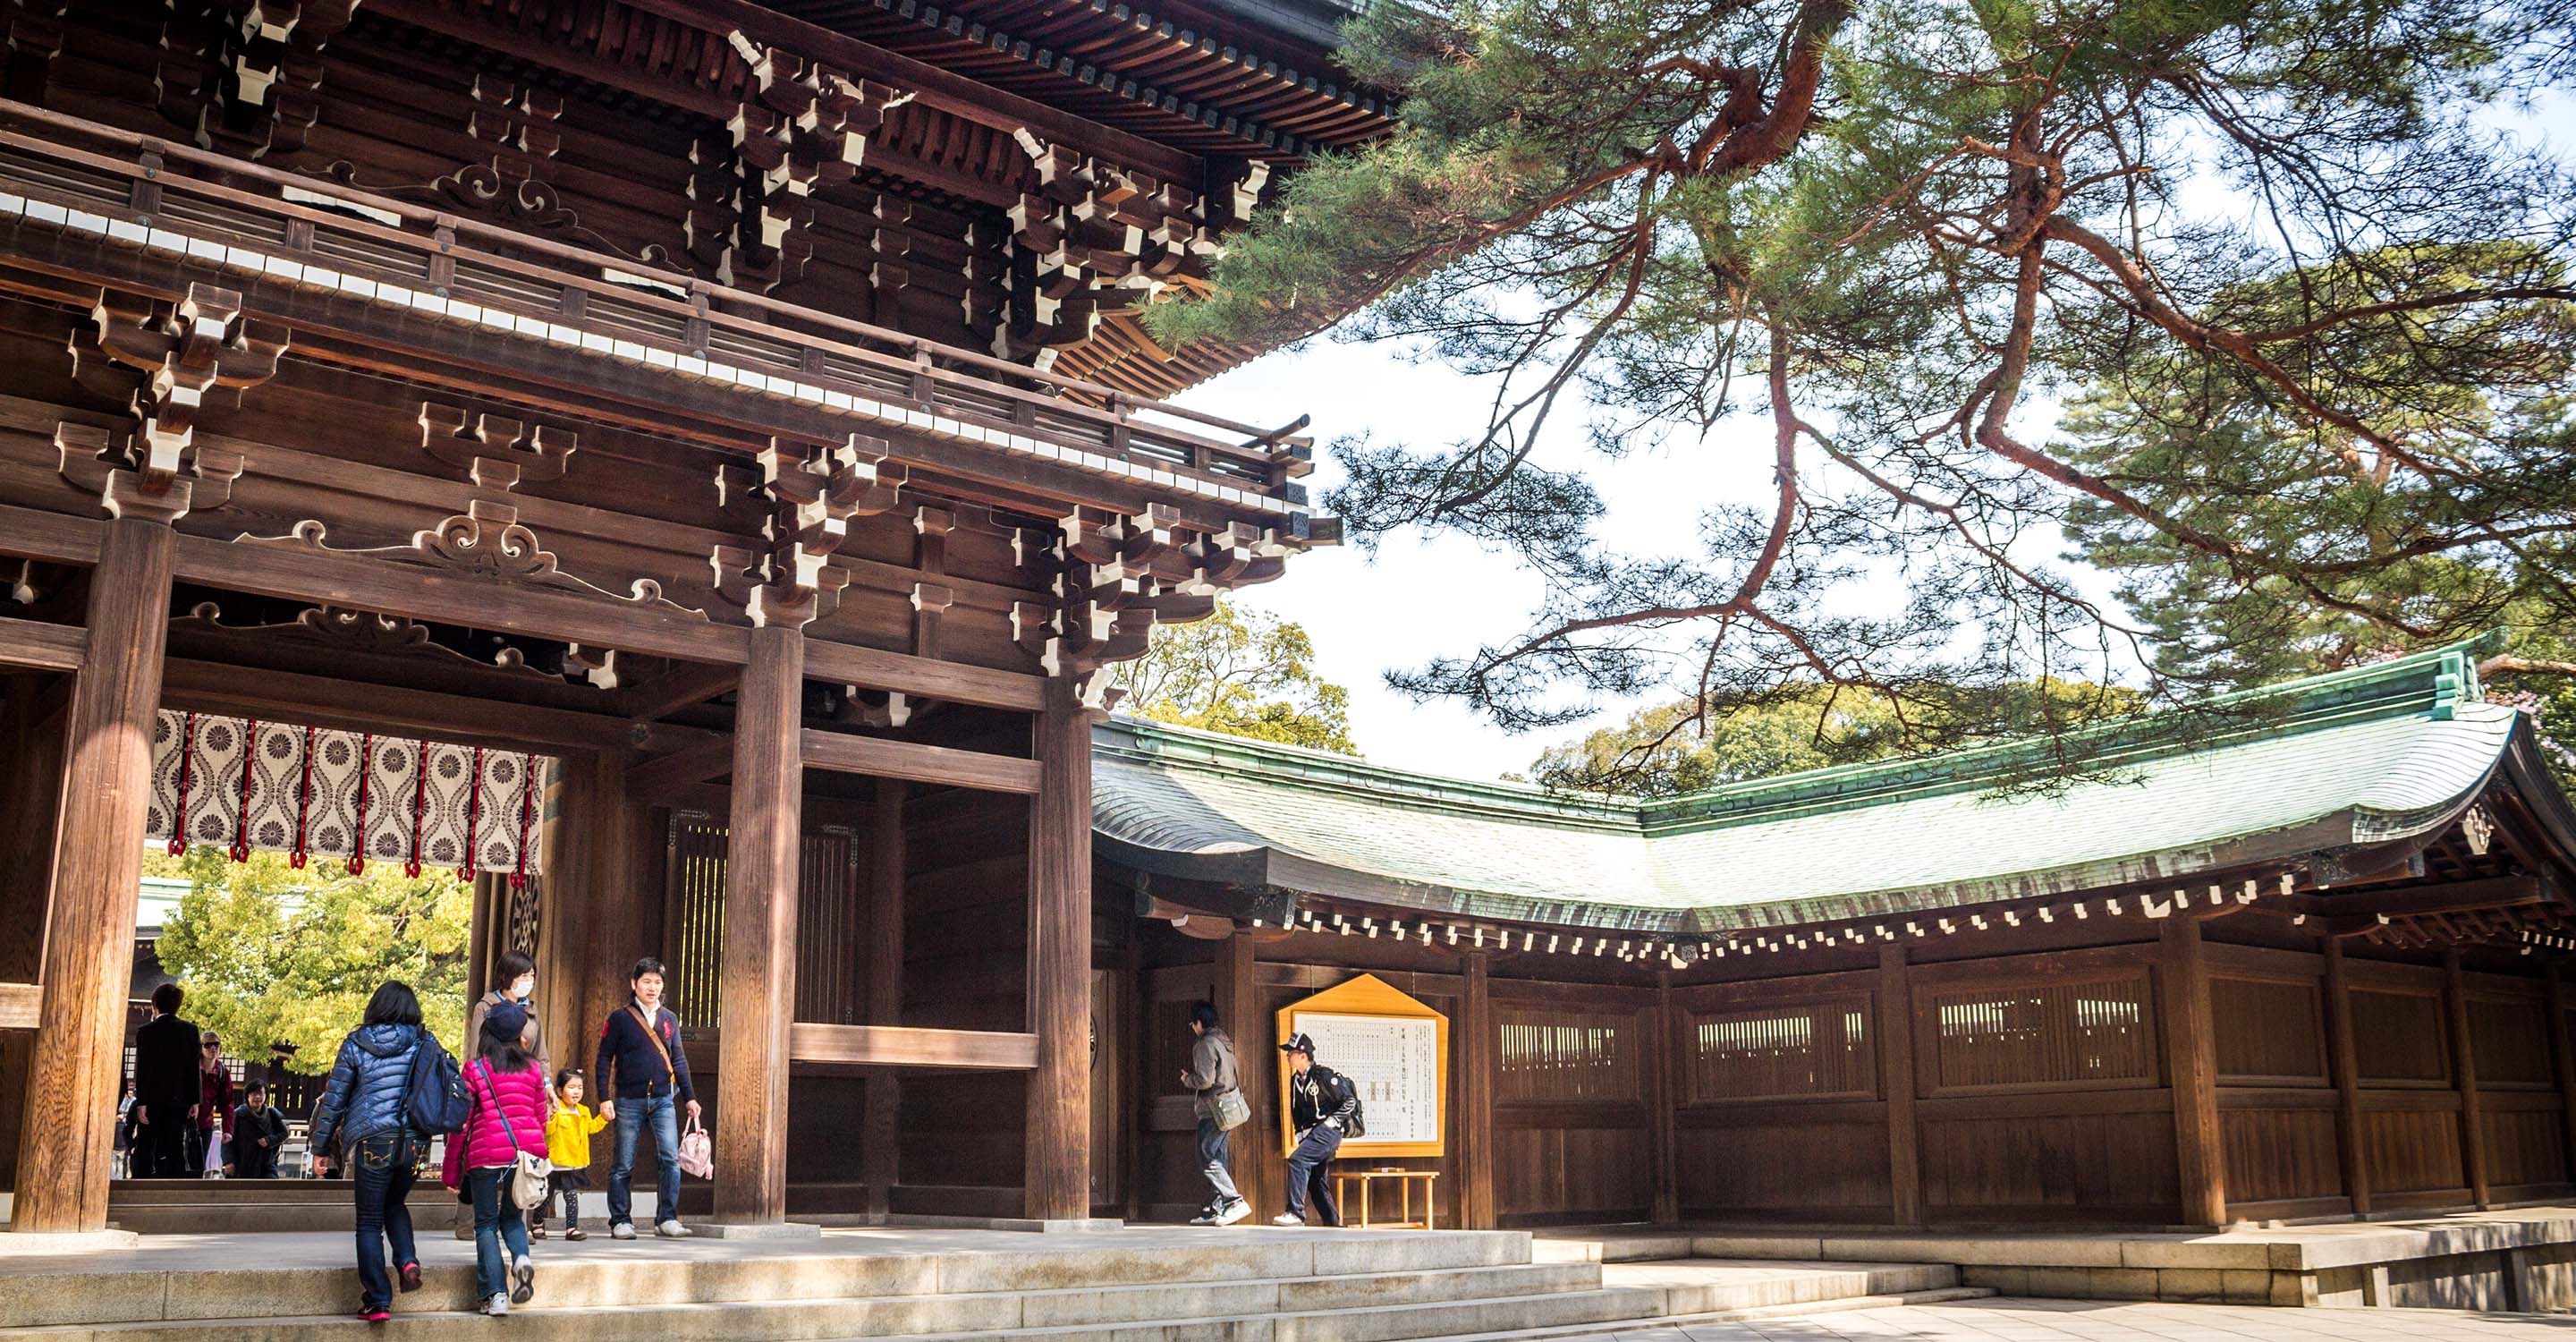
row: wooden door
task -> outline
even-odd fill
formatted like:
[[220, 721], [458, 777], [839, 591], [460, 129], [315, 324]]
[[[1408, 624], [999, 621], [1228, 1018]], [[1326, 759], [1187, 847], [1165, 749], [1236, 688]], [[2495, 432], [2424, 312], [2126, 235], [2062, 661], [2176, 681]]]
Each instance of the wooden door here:
[[1125, 1079], [1124, 971], [1116, 968], [1092, 970], [1090, 1004], [1092, 1042], [1089, 1124], [1090, 1172], [1090, 1203], [1094, 1209], [1119, 1209], [1108, 1214], [1123, 1214], [1126, 1184], [1123, 1177], [1120, 1111]]

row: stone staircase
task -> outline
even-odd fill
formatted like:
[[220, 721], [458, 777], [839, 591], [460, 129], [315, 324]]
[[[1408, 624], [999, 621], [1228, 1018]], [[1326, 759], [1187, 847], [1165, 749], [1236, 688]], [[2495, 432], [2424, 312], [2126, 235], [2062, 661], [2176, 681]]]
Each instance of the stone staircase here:
[[1532, 1263], [1528, 1235], [1512, 1232], [1285, 1234], [1210, 1234], [1156, 1249], [1113, 1247], [1118, 1234], [1082, 1237], [1105, 1247], [1060, 1248], [1032, 1242], [1026, 1251], [747, 1254], [711, 1243], [542, 1246], [536, 1300], [499, 1325], [472, 1312], [471, 1255], [442, 1237], [424, 1237], [425, 1289], [398, 1299], [394, 1322], [372, 1328], [353, 1317], [354, 1275], [344, 1264], [262, 1267], [253, 1238], [236, 1269], [207, 1266], [106, 1273], [23, 1263], [0, 1280], [0, 1340], [7, 1342], [101, 1342], [169, 1338], [310, 1342], [378, 1336], [417, 1342], [508, 1336], [584, 1342], [760, 1342], [831, 1339], [926, 1342], [996, 1337], [1044, 1342], [1376, 1342], [1615, 1325], [1658, 1315], [1667, 1295], [1653, 1286], [1606, 1286], [1596, 1263]]

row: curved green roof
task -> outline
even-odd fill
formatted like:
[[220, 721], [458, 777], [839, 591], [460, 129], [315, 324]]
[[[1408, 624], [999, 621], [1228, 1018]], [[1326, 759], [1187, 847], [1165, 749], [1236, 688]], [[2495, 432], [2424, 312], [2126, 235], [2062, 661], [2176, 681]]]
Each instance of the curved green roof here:
[[2115, 886], [2284, 861], [2420, 836], [2452, 822], [2531, 732], [2513, 709], [2477, 702], [2471, 644], [2213, 700], [2207, 712], [2157, 717], [2079, 737], [2095, 776], [2045, 790], [2004, 786], [2030, 776], [2034, 746], [2008, 745], [1919, 759], [1808, 771], [1662, 800], [1556, 794], [1530, 786], [1416, 775], [1322, 753], [1119, 718], [1095, 730], [1093, 820], [1103, 853], [1140, 870], [1255, 890], [1303, 892], [1462, 915], [1686, 934], [1881, 915]]

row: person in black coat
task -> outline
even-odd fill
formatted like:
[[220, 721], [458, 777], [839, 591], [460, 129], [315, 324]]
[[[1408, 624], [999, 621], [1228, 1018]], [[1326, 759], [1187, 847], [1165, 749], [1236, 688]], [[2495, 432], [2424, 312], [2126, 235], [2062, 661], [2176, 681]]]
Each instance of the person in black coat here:
[[226, 1144], [228, 1177], [250, 1179], [271, 1179], [277, 1177], [279, 1153], [287, 1138], [287, 1124], [281, 1113], [267, 1103], [266, 1083], [253, 1081], [245, 1090], [245, 1101], [233, 1114], [232, 1133]]
[[137, 1030], [135, 1065], [137, 1136], [131, 1172], [137, 1178], [187, 1178], [188, 1140], [195, 1130], [201, 1097], [199, 1027], [177, 1016], [184, 995], [177, 983], [164, 983], [155, 989], [150, 1000], [155, 1017]]
[[1340, 1226], [1340, 1212], [1329, 1182], [1329, 1166], [1359, 1108], [1358, 1089], [1349, 1079], [1314, 1062], [1314, 1042], [1308, 1034], [1295, 1033], [1278, 1049], [1289, 1057], [1293, 1069], [1288, 1098], [1291, 1126], [1298, 1143], [1289, 1159], [1285, 1212], [1273, 1218], [1274, 1226], [1303, 1225], [1310, 1197], [1323, 1226]]

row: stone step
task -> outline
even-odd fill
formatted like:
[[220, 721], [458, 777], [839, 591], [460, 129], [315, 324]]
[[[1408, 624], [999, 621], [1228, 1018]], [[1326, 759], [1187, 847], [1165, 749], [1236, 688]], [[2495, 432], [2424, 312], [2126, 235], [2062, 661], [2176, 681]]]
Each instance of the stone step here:
[[[760, 1300], [649, 1306], [525, 1306], [513, 1312], [510, 1336], [535, 1342], [820, 1342], [824, 1339], [876, 1342], [955, 1342], [994, 1337], [1032, 1342], [1398, 1342], [1512, 1328], [1588, 1325], [1649, 1318], [1662, 1297], [1650, 1289], [1600, 1289], [1306, 1311], [1208, 1315], [1028, 1326], [1021, 1310], [1031, 1295], [997, 1292], [966, 1295], [832, 1300]], [[461, 1342], [488, 1337], [494, 1323], [470, 1311], [399, 1313], [389, 1325], [370, 1325], [351, 1316], [196, 1319], [0, 1328], [6, 1342], [156, 1342], [183, 1338], [251, 1342], [333, 1342], [364, 1337], [403, 1342]]]
[[[1467, 1290], [1467, 1283], [1437, 1280], [1439, 1274], [1528, 1267], [1529, 1239], [1524, 1232], [1401, 1232], [1337, 1234], [1214, 1231], [1188, 1239], [1186, 1249], [1105, 1246], [946, 1252], [852, 1252], [832, 1235], [802, 1251], [745, 1255], [725, 1250], [722, 1241], [610, 1241], [601, 1233], [578, 1245], [551, 1240], [537, 1247], [540, 1289], [551, 1307], [645, 1307], [756, 1301], [906, 1299], [1174, 1287], [1173, 1299], [1231, 1284], [1324, 1280], [1288, 1289], [1299, 1300], [1325, 1301], [1335, 1292]], [[322, 1317], [355, 1307], [356, 1283], [348, 1241], [296, 1236], [298, 1258], [243, 1259], [268, 1265], [152, 1271], [26, 1270], [0, 1275], [0, 1321], [56, 1325]], [[424, 1290], [397, 1298], [397, 1312], [471, 1309], [473, 1302], [472, 1245], [448, 1238], [444, 1219], [423, 1219], [420, 1229]], [[1391, 1275], [1434, 1277], [1412, 1288], [1368, 1284]], [[1597, 1287], [1598, 1267], [1576, 1281]]]
[[1678, 1259], [1605, 1265], [1600, 1269], [1604, 1285], [1662, 1291], [1661, 1315], [1684, 1316], [1873, 1296], [1894, 1296], [1959, 1286], [1959, 1270], [1951, 1265], [1809, 1261]]
[[[1654, 1329], [1680, 1329], [1694, 1325], [1781, 1318], [1796, 1318], [1853, 1311], [1883, 1309], [1990, 1298], [1998, 1293], [1982, 1287], [1952, 1287], [1894, 1295], [1854, 1296], [1808, 1303], [1776, 1305], [1689, 1316], [1659, 1317], [1650, 1322]], [[1441, 1342], [1547, 1342], [1551, 1339], [1599, 1336], [1598, 1325], [1573, 1325], [1465, 1335], [1441, 1339]]]

